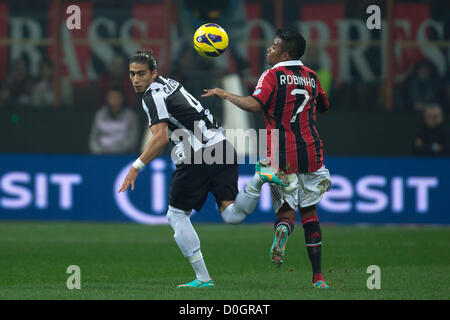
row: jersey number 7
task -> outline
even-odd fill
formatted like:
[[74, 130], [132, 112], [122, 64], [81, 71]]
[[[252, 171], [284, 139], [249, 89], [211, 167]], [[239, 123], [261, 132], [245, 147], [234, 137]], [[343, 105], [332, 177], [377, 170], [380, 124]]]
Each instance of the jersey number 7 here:
[[307, 90], [301, 89], [294, 89], [291, 91], [291, 95], [301, 95], [305, 96], [303, 102], [299, 105], [297, 102], [294, 107], [294, 112], [292, 117], [290, 121], [292, 123], [296, 121], [298, 115], [304, 108], [306, 104], [309, 100], [309, 94]]

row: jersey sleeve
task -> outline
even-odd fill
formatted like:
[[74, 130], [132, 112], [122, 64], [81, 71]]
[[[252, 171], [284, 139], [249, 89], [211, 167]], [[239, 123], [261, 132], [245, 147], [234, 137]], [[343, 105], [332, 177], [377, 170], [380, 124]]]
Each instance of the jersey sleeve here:
[[321, 85], [318, 78], [316, 78], [317, 85], [318, 89], [318, 94], [316, 100], [316, 107], [318, 112], [322, 112], [323, 113], [328, 111], [329, 109], [329, 102], [325, 92], [321, 86]]
[[157, 92], [152, 91], [144, 95], [142, 102], [142, 106], [146, 113], [148, 117], [149, 123], [149, 128], [153, 125], [161, 122], [165, 122], [169, 121], [169, 114], [167, 108], [166, 102], [163, 96]]
[[263, 108], [267, 108], [274, 91], [276, 87], [276, 78], [274, 73], [269, 69], [262, 74], [259, 79], [256, 87], [252, 95], [253, 99], [254, 98], [260, 103]]

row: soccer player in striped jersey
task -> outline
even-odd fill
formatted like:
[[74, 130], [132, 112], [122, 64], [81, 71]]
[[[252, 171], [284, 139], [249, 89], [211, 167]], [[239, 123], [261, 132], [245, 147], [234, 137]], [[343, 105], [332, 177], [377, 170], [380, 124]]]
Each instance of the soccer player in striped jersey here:
[[[237, 157], [234, 148], [226, 139], [223, 132], [210, 112], [206, 109], [177, 81], [160, 76], [155, 58], [150, 50], [138, 50], [129, 62], [129, 74], [135, 92], [142, 95], [142, 106], [147, 114], [152, 137], [145, 149], [131, 167], [118, 192], [125, 192], [130, 186], [133, 191], [140, 169], [157, 157], [170, 140], [175, 146], [172, 153], [172, 159], [176, 164], [176, 169], [173, 174], [169, 194], [169, 207], [167, 213], [168, 221], [174, 231], [174, 238], [181, 251], [191, 264], [196, 274], [196, 279], [179, 287], [197, 288], [202, 287], [215, 287], [210, 277], [200, 249], [200, 240], [190, 220], [192, 209], [200, 211], [210, 191], [214, 195], [224, 222], [231, 224], [238, 224], [244, 220], [246, 216], [254, 210], [260, 196], [250, 193], [244, 189], [238, 193], [237, 183], [238, 179], [238, 170]], [[274, 179], [261, 180], [256, 173], [253, 179], [258, 179], [262, 185], [266, 181], [283, 184], [280, 180]]]
[[[219, 88], [207, 89], [202, 97], [213, 96], [228, 100], [243, 110], [254, 112], [262, 110], [267, 128], [268, 159], [270, 159], [270, 166], [287, 173], [290, 183], [289, 187], [271, 184], [271, 191], [273, 206], [277, 216], [275, 224], [275, 237], [270, 251], [273, 263], [278, 267], [283, 263], [287, 240], [295, 225], [296, 208], [298, 208], [303, 226], [306, 245], [313, 271], [313, 287], [318, 288], [328, 288], [321, 271], [321, 253], [322, 235], [317, 212], [316, 204], [322, 199], [324, 192], [328, 191], [331, 185], [330, 173], [323, 164], [323, 144], [316, 127], [316, 112], [325, 113], [329, 110], [328, 100], [315, 72], [303, 65], [300, 59], [304, 53], [306, 44], [305, 39], [296, 31], [288, 29], [279, 29], [276, 34], [272, 46], [267, 49], [267, 62], [272, 67], [262, 74], [252, 95], [243, 97], [232, 94]], [[271, 140], [271, 130], [278, 130], [278, 141]], [[278, 154], [271, 154], [274, 142], [279, 152]], [[249, 186], [257, 194], [260, 189], [258, 185], [253, 186]], [[262, 167], [258, 162], [255, 167], [257, 173]]]

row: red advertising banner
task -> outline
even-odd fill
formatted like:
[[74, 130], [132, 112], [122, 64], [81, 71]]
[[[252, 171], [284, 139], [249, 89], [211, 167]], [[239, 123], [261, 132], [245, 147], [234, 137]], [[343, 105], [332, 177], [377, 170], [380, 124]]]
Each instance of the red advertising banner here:
[[[153, 3], [136, 3], [119, 7], [88, 1], [74, 2], [62, 2], [60, 12], [55, 12], [55, 1], [48, 2], [49, 6], [24, 8], [11, 0], [0, 2], [0, 81], [4, 81], [8, 76], [10, 61], [23, 56], [29, 63], [32, 76], [37, 76], [40, 62], [45, 58], [53, 59], [55, 54], [56, 34], [60, 33], [62, 74], [69, 77], [75, 84], [87, 84], [107, 69], [113, 55], [131, 56], [136, 49], [146, 47], [153, 49], [163, 68], [168, 64], [170, 53], [170, 27], [176, 21], [168, 18], [170, 9], [166, 9], [165, 2]], [[284, 24], [297, 27], [309, 42], [308, 50], [312, 41], [318, 44], [317, 57], [323, 69], [330, 70], [337, 83], [359, 81], [368, 83], [384, 81], [386, 73], [386, 42], [387, 34], [384, 7], [382, 7], [382, 19], [381, 30], [369, 30], [366, 25], [367, 15], [362, 10], [359, 18], [348, 17], [346, 12], [351, 4], [340, 2], [295, 6], [295, 12]], [[395, 60], [397, 81], [402, 80], [421, 59], [426, 59], [436, 66], [441, 76], [448, 71], [448, 46], [440, 47], [430, 40], [448, 41], [448, 20], [431, 16], [433, 5], [426, 3], [397, 3], [395, 7]], [[247, 51], [251, 75], [258, 77], [264, 69], [264, 52], [266, 45], [260, 46], [248, 45], [265, 40], [275, 30], [273, 13], [258, 2], [245, 2], [245, 8], [250, 32]], [[65, 23], [72, 13], [67, 13], [67, 8], [72, 5], [80, 8], [81, 28], [70, 30]], [[235, 62], [230, 59], [230, 71], [236, 71]], [[59, 26], [56, 25], [55, 16], [60, 18]]]
[[[250, 64], [250, 69], [251, 75], [256, 76], [254, 77], [259, 77], [261, 73], [261, 49], [258, 47], [248, 47], [248, 60]], [[247, 3], [245, 7], [246, 7], [246, 12], [248, 21], [261, 18], [261, 5], [258, 3]], [[258, 40], [260, 37], [260, 30], [255, 26], [250, 32], [249, 36], [251, 40]]]
[[[133, 18], [140, 22], [139, 27], [134, 27], [132, 30], [132, 34], [133, 38], [137, 39], [140, 48], [151, 48], [161, 64], [166, 63], [165, 59], [169, 58], [160, 50], [164, 48], [163, 39], [169, 41], [169, 33], [166, 26], [167, 22], [164, 20], [165, 16], [165, 9], [163, 4], [134, 4], [132, 10], [132, 14]], [[146, 43], [139, 42], [139, 39], [149, 39], [154, 42], [150, 45]]]
[[[339, 40], [339, 36], [338, 21], [344, 19], [345, 11], [345, 7], [343, 3], [339, 3], [337, 4], [328, 4], [306, 5], [302, 6], [300, 15], [303, 26], [303, 33], [307, 32], [307, 34], [303, 34], [304, 38], [312, 40], [319, 41], [326, 45], [327, 45], [331, 42]], [[337, 46], [329, 46], [324, 49], [331, 61], [331, 71], [333, 75], [339, 75], [339, 62], [338, 58], [339, 51]]]
[[426, 30], [423, 30], [424, 24], [430, 17], [430, 9], [428, 4], [405, 4], [396, 4], [395, 9], [395, 17], [396, 21], [395, 26], [395, 40], [397, 43], [395, 48], [396, 54], [396, 75], [401, 78], [404, 77], [417, 62], [425, 57], [422, 52], [420, 47], [402, 46], [397, 42], [401, 41], [407, 42], [420, 40], [421, 36], [425, 36]]
[[[69, 30], [66, 24], [67, 19], [71, 17], [71, 13], [67, 13], [67, 8], [73, 4], [67, 3], [62, 4], [62, 12], [59, 13], [61, 18], [60, 31], [61, 37], [62, 63], [62, 74], [71, 78], [74, 83], [85, 84], [89, 84], [88, 74], [91, 61], [91, 44], [86, 39], [88, 38], [92, 20], [92, 10], [93, 6], [91, 2], [77, 2], [76, 4], [80, 9], [80, 21], [81, 19], [80, 29], [75, 29]], [[48, 28], [48, 33], [51, 38], [55, 39], [57, 25], [55, 20], [56, 16], [55, 7], [55, 3], [54, 2], [49, 6], [48, 15], [49, 19]], [[55, 42], [48, 47], [48, 56], [53, 58]], [[86, 41], [77, 44], [76, 39], [83, 39]]]

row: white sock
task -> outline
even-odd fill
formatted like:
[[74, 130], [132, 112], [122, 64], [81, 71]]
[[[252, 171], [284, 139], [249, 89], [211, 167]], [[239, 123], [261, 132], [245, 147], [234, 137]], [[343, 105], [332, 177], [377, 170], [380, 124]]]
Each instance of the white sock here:
[[225, 222], [229, 224], [233, 224], [234, 225], [239, 224], [246, 218], [247, 214], [243, 211], [239, 210], [236, 206], [235, 203], [233, 203], [227, 207], [221, 214], [224, 221]]
[[168, 220], [175, 232], [174, 238], [183, 255], [189, 260], [196, 274], [198, 280], [203, 281], [211, 280], [200, 250], [200, 241], [197, 234], [190, 221], [189, 212], [169, 206], [169, 209], [167, 214]]
[[252, 193], [258, 196], [259, 198], [259, 194], [264, 183], [261, 179], [257, 173], [255, 173], [251, 180], [247, 183], [247, 186], [248, 192]]
[[196, 278], [201, 281], [204, 282], [208, 281], [211, 279], [206, 267], [203, 257], [200, 251], [194, 256], [192, 257], [188, 257], [196, 274]]
[[247, 215], [253, 212], [259, 200], [260, 192], [263, 182], [259, 177], [259, 175], [255, 173], [251, 180], [247, 184], [238, 194], [236, 198], [234, 203], [228, 206], [222, 213], [222, 217], [225, 222], [231, 224], [239, 224], [245, 219]]

